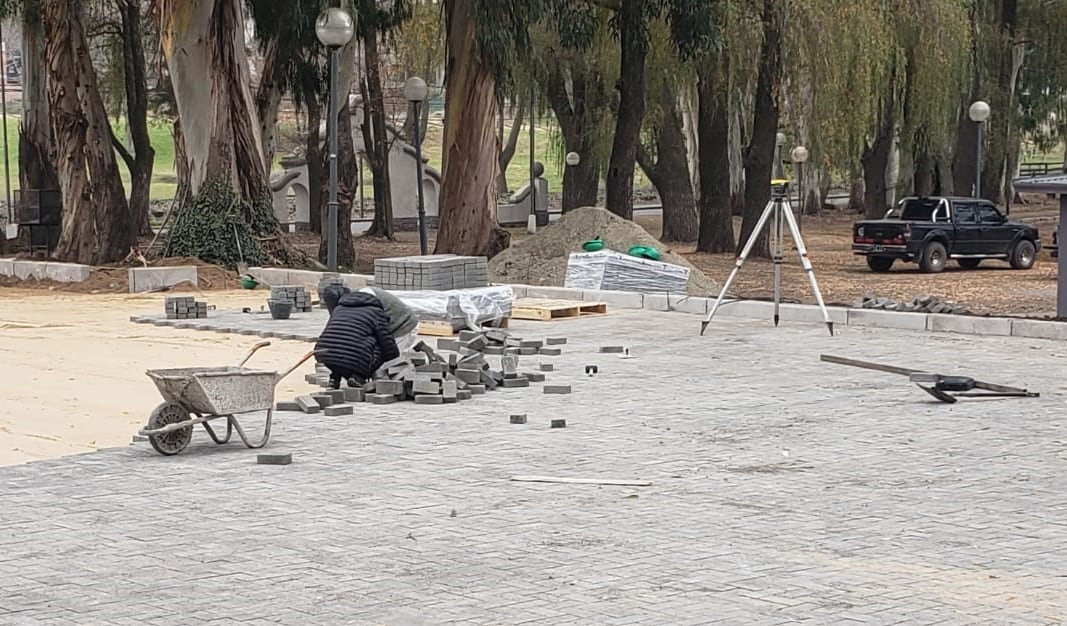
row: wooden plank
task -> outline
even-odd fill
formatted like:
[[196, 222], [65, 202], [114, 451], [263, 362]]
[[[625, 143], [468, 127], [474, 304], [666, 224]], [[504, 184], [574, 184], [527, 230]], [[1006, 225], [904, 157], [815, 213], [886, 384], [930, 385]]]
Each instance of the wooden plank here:
[[610, 479], [588, 478], [572, 478], [540, 476], [512, 476], [510, 480], [518, 482], [538, 482], [568, 484], [590, 484], [603, 485], [626, 486], [639, 486], [646, 487], [654, 484], [650, 481]]
[[528, 298], [515, 300], [512, 307], [512, 317], [518, 319], [549, 321], [557, 319], [572, 319], [592, 315], [602, 315], [607, 313], [607, 304], [600, 302], [587, 302]]
[[447, 322], [427, 320], [428, 321], [420, 321], [418, 327], [418, 334], [422, 335], [444, 337], [450, 337], [459, 334], [453, 328], [451, 322]]

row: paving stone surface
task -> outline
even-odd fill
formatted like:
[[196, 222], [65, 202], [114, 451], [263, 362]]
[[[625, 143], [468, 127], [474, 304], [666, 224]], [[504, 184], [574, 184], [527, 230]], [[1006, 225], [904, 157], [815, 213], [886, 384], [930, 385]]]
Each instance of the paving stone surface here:
[[[518, 322], [515, 331], [528, 339], [565, 335], [569, 342], [549, 380], [574, 386], [572, 396], [544, 396], [539, 389], [503, 389], [451, 406], [356, 404], [354, 417], [277, 412], [271, 449], [294, 453], [289, 467], [256, 465], [256, 451], [233, 445], [216, 446], [199, 430], [183, 455], [162, 458], [146, 444], [0, 469], [0, 624], [174, 625], [208, 623], [359, 624], [1055, 624], [1067, 619], [1067, 447], [1062, 398], [1067, 346], [1049, 341], [844, 328], [831, 340], [820, 325], [789, 324], [775, 330], [768, 321], [717, 321], [699, 338], [699, 318], [675, 313], [622, 312], [599, 318], [545, 324]], [[913, 367], [927, 365], [1042, 391], [1040, 399], [935, 403], [903, 377], [819, 363], [822, 352]], [[511, 482], [513, 474], [652, 480], [651, 488]], [[598, 346], [623, 342], [634, 358], [597, 354]], [[512, 426], [506, 416], [526, 412], [530, 425]], [[567, 429], [549, 429], [550, 419], [567, 419]], [[599, 375], [585, 376], [586, 364], [598, 364]]]

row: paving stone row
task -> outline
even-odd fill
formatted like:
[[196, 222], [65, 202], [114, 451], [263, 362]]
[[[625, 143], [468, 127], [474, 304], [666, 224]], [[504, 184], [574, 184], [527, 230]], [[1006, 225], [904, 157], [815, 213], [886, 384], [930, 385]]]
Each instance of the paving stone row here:
[[[292, 452], [291, 466], [258, 465], [255, 450], [211, 444], [201, 432], [179, 457], [160, 457], [147, 444], [0, 469], [0, 624], [184, 624], [206, 622], [353, 624], [1050, 624], [1064, 619], [1067, 480], [1061, 377], [1067, 352], [1056, 342], [844, 328], [831, 340], [820, 325], [770, 326], [767, 322], [717, 321], [698, 338], [699, 318], [673, 313], [626, 312], [559, 323], [518, 322], [515, 333], [568, 337], [567, 350], [554, 359], [553, 381], [574, 387], [569, 397], [505, 390], [465, 405], [357, 404], [353, 415], [335, 417], [280, 412], [268, 452]], [[1040, 399], [934, 404], [905, 378], [819, 363], [820, 352], [976, 376], [1043, 392]], [[652, 480], [648, 488], [512, 482], [517, 474]], [[633, 358], [599, 352], [600, 347], [623, 345]], [[567, 419], [566, 429], [549, 429], [549, 419]], [[526, 413], [527, 424], [511, 424], [510, 415]]]

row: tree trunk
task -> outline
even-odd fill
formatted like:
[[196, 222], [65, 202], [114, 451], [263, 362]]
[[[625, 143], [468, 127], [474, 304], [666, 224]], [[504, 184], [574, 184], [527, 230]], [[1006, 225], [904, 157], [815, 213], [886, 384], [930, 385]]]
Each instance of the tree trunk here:
[[640, 145], [637, 158], [639, 164], [657, 190], [662, 205], [662, 231], [660, 239], [665, 242], [692, 242], [697, 240], [698, 218], [688, 165], [688, 156], [677, 98], [671, 90], [663, 90], [661, 96], [664, 101], [664, 117], [656, 135], [656, 158], [655, 163]]
[[[712, 253], [733, 252], [736, 245], [733, 224], [732, 210], [730, 146], [730, 98], [728, 90], [719, 88], [716, 74], [721, 68], [704, 68], [699, 72], [698, 129], [698, 158], [700, 182], [700, 219], [697, 251]], [[726, 82], [724, 75], [721, 82]]]
[[633, 216], [634, 174], [641, 129], [645, 113], [645, 64], [647, 53], [647, 46], [643, 40], [645, 28], [645, 0], [622, 0], [617, 15], [617, 20], [621, 53], [619, 79], [617, 86], [619, 97], [616, 128], [606, 178], [606, 208], [613, 213], [628, 220]]
[[[351, 223], [353, 202], [357, 181], [356, 155], [353, 140], [352, 112], [348, 102], [355, 69], [355, 59], [358, 43], [354, 40], [341, 50], [335, 59], [339, 60], [338, 77], [338, 95], [340, 105], [336, 122], [338, 142], [337, 159], [338, 207], [337, 212], [337, 266], [355, 269], [357, 258], [354, 248]], [[327, 142], [325, 150], [320, 182], [320, 222], [323, 228], [318, 255], [320, 262], [327, 263], [328, 247], [329, 171], [329, 147]], [[363, 126], [367, 127], [367, 115], [364, 107]], [[375, 191], [377, 196], [377, 180], [375, 180]]]
[[[22, 16], [22, 50], [23, 76], [22, 113], [19, 135], [18, 177], [20, 190], [43, 189], [59, 189], [60, 185], [55, 168], [52, 134], [50, 123], [47, 81], [46, 45], [40, 13], [36, 10], [24, 10]], [[28, 237], [28, 232], [20, 232], [20, 241]]]
[[975, 193], [977, 158], [977, 125], [969, 119], [968, 112], [969, 105], [978, 97], [981, 86], [980, 77], [981, 71], [978, 47], [982, 37], [979, 27], [979, 3], [975, 2], [971, 4], [970, 15], [971, 39], [971, 60], [972, 82], [968, 101], [961, 104], [957, 117], [957, 126], [956, 139], [952, 165], [952, 186], [956, 194], [969, 196]]
[[248, 63], [245, 50], [241, 0], [159, 0], [163, 49], [174, 90], [178, 115], [182, 122], [182, 134], [189, 175], [190, 192], [195, 196], [205, 181], [217, 178], [229, 181], [242, 198], [250, 202], [269, 202], [269, 188], [254, 98], [251, 92]]
[[[500, 153], [499, 164], [500, 172], [498, 177], [497, 194], [509, 194], [509, 185], [507, 179], [507, 169], [515, 154], [518, 140], [522, 130], [523, 121], [526, 110], [526, 103], [525, 99], [520, 99], [515, 111], [511, 127], [506, 137], [500, 136], [503, 146]], [[501, 128], [503, 128], [503, 112], [501, 112]]]
[[861, 158], [864, 178], [865, 194], [864, 204], [866, 217], [870, 219], [880, 219], [888, 209], [886, 181], [894, 139], [893, 132], [895, 125], [895, 103], [891, 87], [883, 98], [882, 109], [876, 135], [871, 143], [867, 145]]
[[132, 222], [136, 225], [141, 236], [152, 235], [149, 219], [151, 184], [154, 166], [155, 151], [151, 144], [148, 126], [148, 99], [147, 70], [143, 42], [141, 22], [141, 9], [139, 0], [123, 0], [119, 3], [123, 41], [124, 82], [127, 124], [133, 147], [132, 155], [117, 137], [112, 136], [116, 150], [124, 161], [130, 174], [131, 180], [129, 207]]
[[1016, 52], [1015, 40], [1018, 17], [1018, 0], [999, 0], [995, 26], [996, 35], [984, 38], [983, 43], [995, 49], [986, 54], [991, 61], [990, 74], [993, 78], [991, 82], [992, 91], [989, 95], [989, 103], [995, 114], [984, 124], [983, 133], [984, 142], [982, 172], [982, 189], [978, 191], [982, 197], [1003, 204], [1007, 202], [1005, 179], [1012, 155], [1016, 149], [1019, 141], [1013, 122], [1016, 116], [1014, 95], [1017, 76], [1022, 59], [1022, 47]]
[[728, 147], [730, 179], [730, 197], [731, 215], [736, 216], [742, 216], [744, 207], [745, 171], [743, 142], [742, 137], [744, 106], [741, 98], [732, 93], [728, 96], [729, 104], [729, 143]]
[[[276, 136], [278, 116], [283, 93], [282, 87], [283, 51], [281, 51], [276, 37], [272, 37], [266, 46], [263, 58], [259, 84], [256, 95], [255, 102], [259, 121], [265, 172], [269, 175], [273, 166], [276, 148]], [[316, 132], [318, 128], [313, 128], [311, 132]]]
[[914, 195], [921, 196], [927, 196], [934, 195], [934, 171], [936, 166], [936, 162], [927, 149], [918, 149], [914, 156], [914, 168], [913, 191]]
[[[364, 50], [364, 79], [360, 85], [363, 102], [362, 130], [368, 163], [372, 171], [375, 209], [373, 222], [366, 235], [393, 238], [393, 213], [389, 164], [389, 157], [392, 141], [386, 124], [384, 96], [381, 77], [381, 61], [378, 45], [378, 20], [365, 17], [358, 20], [357, 31]], [[360, 16], [376, 15], [378, 11], [375, 0], [360, 0]], [[420, 186], [423, 181], [416, 181]]]
[[[764, 0], [761, 18], [763, 26], [763, 37], [754, 105], [754, 117], [752, 135], [745, 156], [745, 205], [738, 249], [739, 254], [753, 232], [760, 217], [770, 199], [770, 189], [779, 119], [779, 108], [778, 95], [782, 84], [781, 47], [782, 34], [774, 0]], [[758, 257], [770, 257], [767, 233], [768, 228], [763, 230], [751, 252]]]
[[492, 257], [509, 246], [511, 236], [497, 223], [495, 186], [499, 171], [499, 147], [494, 127], [498, 107], [491, 68], [480, 60], [475, 34], [472, 0], [445, 0], [444, 7], [446, 30], [446, 96], [442, 152], [443, 164], [439, 226], [435, 252]]
[[854, 172], [851, 177], [851, 182], [849, 192], [848, 211], [860, 214], [865, 214], [865, 190], [864, 177], [859, 173]]
[[82, 24], [76, 7], [66, 0], [44, 0], [40, 7], [47, 45], [49, 111], [57, 154], [64, 155], [57, 163], [64, 208], [61, 233], [54, 256], [62, 260], [93, 265], [122, 260], [136, 240], [136, 225], [132, 223], [111, 140], [112, 134], [97, 82]]
[[305, 160], [308, 169], [309, 216], [311, 232], [322, 233], [321, 210], [316, 210], [322, 206], [322, 186], [318, 181], [323, 181], [323, 156], [322, 141], [319, 130], [322, 119], [321, 105], [317, 98], [311, 98], [306, 102], [308, 136], [306, 140]]
[[572, 151], [579, 155], [579, 164], [564, 167], [561, 211], [565, 213], [577, 208], [597, 205], [600, 179], [600, 167], [594, 158], [596, 139], [593, 129], [597, 116], [607, 108], [606, 97], [606, 88], [599, 74], [589, 72], [584, 60], [578, 57], [569, 63], [570, 84], [569, 88], [560, 65], [552, 61], [548, 72], [544, 73], [543, 91], [559, 125], [566, 151]]

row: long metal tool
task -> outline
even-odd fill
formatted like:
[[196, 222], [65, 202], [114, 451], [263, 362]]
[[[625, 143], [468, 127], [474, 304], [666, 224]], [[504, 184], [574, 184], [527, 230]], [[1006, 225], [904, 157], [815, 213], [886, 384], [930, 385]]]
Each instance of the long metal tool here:
[[1040, 397], [1040, 393], [1030, 392], [1024, 388], [1019, 388], [980, 381], [966, 376], [948, 376], [925, 371], [875, 363], [824, 354], [820, 356], [820, 361], [906, 376], [926, 393], [945, 403], [956, 403], [960, 397], [992, 398], [997, 397], [1016, 397], [1033, 398]]
[[721, 304], [728, 290], [768, 223], [772, 222], [770, 246], [774, 267], [774, 325], [778, 326], [780, 319], [781, 281], [781, 268], [783, 263], [784, 245], [784, 235], [783, 224], [788, 226], [803, 268], [806, 273], [816, 300], [824, 316], [824, 320], [831, 336], [834, 334], [833, 325], [816, 280], [815, 274], [794, 215], [788, 200], [788, 180], [777, 179], [772, 181], [772, 198], [765, 208], [754, 229], [736, 261], [735, 265], [710, 311], [702, 324], [700, 334], [703, 335]]

